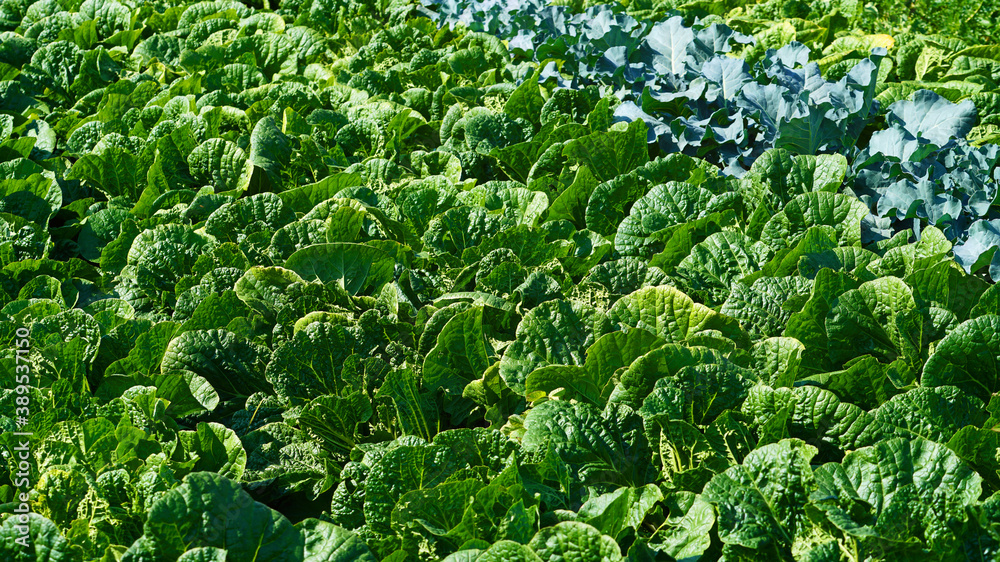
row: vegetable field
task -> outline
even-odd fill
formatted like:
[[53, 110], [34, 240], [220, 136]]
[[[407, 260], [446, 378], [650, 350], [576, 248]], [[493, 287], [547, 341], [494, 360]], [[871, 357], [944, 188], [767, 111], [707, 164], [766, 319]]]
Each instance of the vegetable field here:
[[16, 562], [191, 562], [992, 561], [1000, 559], [1000, 214], [1000, 5], [996, 0], [692, 0], [548, 0], [0, 0], [0, 558]]

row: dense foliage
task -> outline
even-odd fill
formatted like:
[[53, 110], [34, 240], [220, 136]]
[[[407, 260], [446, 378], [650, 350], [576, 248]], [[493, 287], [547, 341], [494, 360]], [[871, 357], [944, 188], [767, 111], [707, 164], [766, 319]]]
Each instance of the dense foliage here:
[[[0, 553], [15, 561], [180, 562], [796, 560], [800, 561], [993, 560], [1000, 556], [1000, 288], [1000, 50], [994, 39], [1000, 6], [995, 0], [930, 1], [782, 0], [635, 0], [609, 5], [573, 0], [289, 0], [271, 1], [0, 0], [0, 415]], [[18, 543], [23, 443], [30, 432], [30, 548]], [[23, 365], [31, 367], [27, 395], [16, 392]]]

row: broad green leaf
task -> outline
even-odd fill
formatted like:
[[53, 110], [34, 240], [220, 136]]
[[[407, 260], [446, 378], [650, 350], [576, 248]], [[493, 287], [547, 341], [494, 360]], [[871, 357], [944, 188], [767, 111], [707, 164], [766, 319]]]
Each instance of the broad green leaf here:
[[181, 224], [162, 224], [152, 229], [143, 231], [133, 240], [127, 255], [127, 264], [137, 266], [138, 270], [150, 273], [149, 282], [153, 288], [164, 290], [173, 290], [174, 285], [180, 276], [189, 272], [199, 256], [209, 250], [214, 244], [210, 238], [195, 231], [192, 227]]
[[[602, 183], [595, 187], [588, 201], [586, 212], [587, 228], [606, 236], [614, 234], [634, 203], [646, 194], [652, 186], [674, 181], [684, 182], [695, 185], [699, 185], [707, 180], [706, 176], [711, 172], [696, 160], [683, 154], [676, 153], [650, 161], [626, 174], [620, 175]], [[605, 177], [590, 167], [591, 172], [600, 179]]]
[[452, 317], [438, 336], [436, 345], [426, 356], [423, 366], [423, 385], [430, 390], [442, 388], [449, 394], [460, 394], [468, 383], [481, 377], [491, 363], [492, 352], [485, 338], [483, 328], [483, 307], [476, 307]]
[[391, 522], [399, 535], [406, 536], [410, 534], [423, 535], [444, 536], [456, 531], [462, 531], [458, 527], [462, 524], [465, 510], [470, 498], [483, 487], [483, 483], [476, 479], [466, 479], [442, 483], [430, 488], [410, 491], [400, 497], [392, 511]]
[[608, 314], [611, 320], [621, 325], [645, 329], [671, 343], [683, 343], [700, 332], [707, 330], [715, 330], [740, 345], [746, 344], [747, 336], [736, 320], [718, 313], [694, 301], [682, 292], [672, 287], [665, 285], [641, 289], [617, 301]]
[[56, 345], [60, 343], [69, 341], [77, 337], [82, 338], [85, 343], [84, 354], [81, 359], [87, 363], [91, 362], [97, 355], [101, 337], [100, 327], [96, 320], [82, 310], [74, 308], [60, 312], [34, 322], [31, 327], [31, 336], [36, 346], [43, 346]]
[[127, 357], [116, 362], [109, 366], [105, 372], [106, 376], [115, 375], [131, 376], [137, 374], [150, 376], [158, 371], [165, 352], [169, 344], [174, 338], [179, 327], [177, 323], [168, 321], [155, 324], [148, 330], [138, 335], [135, 341], [135, 345], [129, 352]]
[[294, 399], [308, 400], [324, 395], [344, 396], [361, 389], [356, 387], [358, 381], [343, 379], [343, 365], [348, 356], [352, 354], [357, 343], [354, 336], [345, 327], [325, 322], [314, 322], [294, 334], [291, 339], [275, 349], [264, 375], [277, 394]]
[[514, 224], [533, 226], [537, 223], [539, 218], [545, 211], [549, 204], [548, 198], [544, 193], [521, 188], [512, 188], [498, 192], [495, 196], [486, 197], [485, 206], [489, 211], [500, 210], [514, 220]]
[[690, 253], [676, 268], [676, 274], [682, 279], [688, 291], [709, 306], [716, 306], [725, 302], [729, 296], [731, 287], [740, 279], [759, 270], [772, 254], [771, 250], [763, 243], [754, 241], [739, 232], [723, 231], [711, 235], [693, 247]]
[[883, 440], [896, 436], [912, 439], [919, 438], [946, 444], [958, 430], [968, 426], [981, 427], [987, 418], [982, 402], [965, 394], [956, 387], [944, 386], [931, 388], [919, 387], [893, 397], [873, 411], [876, 425], [875, 430]]
[[415, 232], [424, 232], [434, 217], [457, 204], [455, 191], [449, 182], [431, 184], [428, 180], [417, 184], [411, 185], [404, 189], [396, 199], [396, 203], [399, 207], [401, 214], [413, 225]]
[[903, 391], [908, 385], [912, 384], [914, 376], [903, 361], [899, 360], [888, 365], [881, 363], [869, 354], [846, 362], [844, 370], [814, 375], [807, 378], [838, 394], [853, 403], [867, 410], [872, 410]]
[[319, 204], [334, 197], [346, 188], [364, 185], [361, 174], [342, 172], [340, 173], [332, 174], [315, 183], [300, 186], [277, 194], [288, 208], [297, 213], [306, 213]]
[[858, 289], [847, 291], [839, 296], [837, 304], [830, 310], [826, 322], [826, 328], [829, 339], [830, 358], [837, 364], [861, 355], [869, 354], [888, 364], [902, 355], [904, 335], [897, 325], [896, 316], [916, 308], [910, 288], [900, 279], [893, 277], [885, 277], [862, 284]]
[[497, 234], [501, 227], [501, 220], [495, 215], [490, 214], [483, 208], [462, 206], [448, 209], [430, 219], [427, 229], [422, 236], [423, 243], [430, 249], [442, 253], [450, 253], [454, 255], [461, 255], [466, 248], [475, 247], [488, 238]]
[[544, 105], [545, 101], [541, 94], [538, 84], [538, 78], [542, 69], [539, 68], [531, 78], [523, 81], [521, 85], [517, 87], [508, 99], [504, 107], [504, 112], [513, 118], [522, 118], [538, 124], [539, 113]]
[[1000, 316], [984, 315], [962, 323], [936, 344], [934, 351], [925, 363], [921, 379], [921, 386], [955, 386], [984, 401], [1000, 389]]
[[[40, 224], [48, 224], [49, 217], [62, 206], [63, 196], [58, 184], [53, 179], [43, 174], [43, 169], [36, 165], [37, 173], [32, 173], [20, 179], [12, 170], [0, 168], [0, 175], [5, 178], [0, 180], [0, 212], [11, 213]], [[20, 159], [15, 162], [30, 162], [29, 160]]]
[[234, 191], [238, 193], [247, 192], [251, 194], [281, 191], [283, 186], [282, 171], [289, 165], [293, 149], [289, 140], [277, 126], [273, 117], [269, 116], [257, 121], [251, 134], [249, 155], [242, 170]]
[[808, 279], [801, 277], [761, 277], [748, 286], [743, 283], [734, 283], [726, 300], [720, 309], [721, 313], [737, 319], [752, 336], [777, 336], [784, 331], [792, 315], [800, 310], [810, 295], [812, 284]]
[[684, 354], [660, 355], [657, 351], [668, 350], [673, 346], [667, 345], [638, 359], [622, 376], [608, 401], [635, 406], [640, 399], [642, 403], [640, 413], [647, 418], [662, 412], [669, 413], [672, 418], [681, 419], [696, 425], [707, 425], [726, 410], [737, 408], [746, 396], [748, 391], [757, 381], [752, 373], [723, 358], [717, 361], [683, 366]]
[[236, 200], [222, 206], [210, 215], [204, 225], [205, 232], [213, 236], [221, 242], [238, 242], [241, 238], [258, 231], [268, 233], [269, 239], [273, 231], [295, 220], [294, 214], [286, 208], [279, 197], [272, 193], [263, 193]]
[[952, 451], [979, 474], [990, 489], [997, 489], [1000, 485], [1000, 461], [997, 457], [996, 451], [1000, 450], [1000, 433], [993, 429], [982, 429], [970, 426], [961, 429], [953, 435], [947, 444]]
[[387, 398], [393, 401], [396, 413], [396, 421], [400, 429], [404, 434], [418, 436], [429, 441], [440, 430], [439, 413], [430, 396], [420, 393], [416, 375], [410, 369], [397, 369], [390, 372], [374, 398]]
[[6, 518], [0, 529], [0, 550], [12, 554], [19, 553], [14, 559], [36, 562], [54, 562], [66, 560], [73, 560], [74, 553], [70, 543], [61, 533], [59, 527], [48, 519], [34, 512], [24, 514], [28, 521], [23, 526], [18, 515]]
[[199, 304], [189, 319], [184, 322], [180, 331], [216, 329], [223, 329], [236, 318], [249, 316], [251, 309], [231, 290], [227, 290], [219, 294], [210, 294]]
[[376, 562], [376, 559], [362, 539], [352, 532], [330, 523], [309, 517], [295, 525], [302, 533], [304, 541], [304, 555], [303, 562]]
[[357, 426], [368, 421], [373, 413], [370, 399], [362, 392], [354, 392], [347, 396], [326, 395], [315, 399], [307, 404], [298, 418], [300, 426], [319, 442], [324, 450], [328, 451], [337, 458], [347, 458], [358, 441]]
[[779, 387], [791, 387], [798, 378], [798, 374], [805, 346], [795, 338], [774, 337], [757, 342], [751, 349], [752, 362], [749, 366], [756, 374], [759, 379], [772, 386]]
[[786, 148], [798, 154], [813, 155], [822, 150], [829, 150], [838, 145], [843, 133], [834, 121], [826, 117], [826, 111], [821, 108], [808, 107], [804, 115], [798, 116], [792, 116], [786, 120], [778, 121], [778, 136], [775, 141], [775, 147]]
[[810, 463], [817, 449], [798, 440], [783, 440], [777, 443], [766, 445], [750, 453], [742, 464], [717, 475], [706, 485], [702, 498], [718, 508], [719, 537], [724, 543], [759, 549], [774, 544], [790, 547], [797, 534], [805, 532], [810, 525], [805, 509], [809, 495], [817, 488]]
[[762, 210], [766, 209], [779, 210], [795, 197], [804, 193], [824, 191], [836, 193], [847, 172], [847, 161], [842, 155], [795, 155], [783, 148], [776, 148], [767, 151], [755, 160], [749, 171], [740, 181], [739, 188], [747, 204], [753, 209]]
[[900, 438], [885, 441], [848, 453], [842, 463], [843, 469], [860, 498], [873, 508], [877, 518], [891, 509], [895, 496], [912, 488], [921, 500], [928, 501], [935, 497], [944, 504], [971, 505], [977, 501], [981, 493], [982, 478], [966, 465], [944, 445], [920, 439], [909, 440]]
[[650, 461], [652, 456], [643, 428], [642, 418], [626, 406], [610, 406], [602, 412], [592, 405], [554, 400], [532, 407], [525, 416], [522, 444], [525, 451], [540, 453], [551, 447], [569, 467], [578, 485], [597, 486], [642, 486], [650, 482], [655, 472]]
[[293, 253], [285, 262], [284, 267], [298, 274], [307, 281], [319, 281], [325, 284], [335, 284], [353, 295], [378, 293], [381, 287], [393, 279], [395, 262], [387, 253], [372, 246], [350, 243], [329, 243], [309, 246]]
[[187, 157], [188, 167], [194, 179], [212, 186], [216, 192], [223, 192], [235, 189], [246, 160], [246, 154], [235, 143], [219, 138], [212, 138], [197, 146]]
[[[965, 275], [960, 266], [945, 255], [938, 264], [916, 270], [904, 277], [904, 281], [912, 288], [915, 301], [922, 307], [939, 308], [953, 313], [958, 322], [977, 315], [972, 313], [973, 308], [988, 288], [993, 287], [978, 277]], [[931, 261], [935, 258], [925, 258], [918, 261]], [[933, 339], [939, 339], [943, 334], [933, 336]]]
[[[77, 239], [81, 249], [81, 256], [86, 259], [100, 262], [102, 251], [122, 233], [125, 223], [132, 218], [127, 209], [109, 208], [97, 212], [86, 217], [84, 225]], [[107, 269], [112, 269], [110, 262]]]
[[508, 386], [516, 392], [523, 393], [526, 376], [537, 368], [548, 365], [582, 365], [585, 361], [585, 351], [604, 334], [612, 332], [616, 326], [603, 312], [586, 305], [557, 300], [543, 303], [526, 314], [517, 327], [516, 339], [506, 350], [499, 364], [500, 374]]
[[726, 227], [736, 225], [736, 213], [731, 209], [726, 209], [721, 212], [714, 212], [696, 219], [662, 231], [665, 240], [662, 251], [652, 257], [648, 264], [672, 272], [690, 253], [695, 246], [712, 235], [723, 231]]
[[610, 333], [603, 336], [587, 349], [585, 367], [598, 381], [606, 384], [619, 369], [627, 367], [638, 358], [652, 350], [666, 344], [664, 340], [645, 330], [639, 329], [628, 329]]
[[202, 422], [197, 425], [195, 431], [179, 431], [178, 437], [186, 452], [197, 460], [191, 470], [198, 471], [208, 471], [238, 482], [242, 476], [246, 467], [247, 455], [239, 438], [233, 430], [221, 424], [213, 422], [206, 423]]
[[634, 292], [644, 287], [660, 285], [668, 278], [659, 267], [651, 267], [641, 259], [628, 257], [617, 260], [604, 262], [594, 267], [582, 281], [598, 284], [604, 287], [613, 295], [626, 295]]
[[707, 209], [712, 193], [706, 189], [683, 182], [668, 182], [652, 188], [632, 206], [628, 216], [618, 226], [615, 241], [616, 250], [623, 255], [647, 258], [662, 250], [672, 228], [697, 218]]
[[647, 515], [653, 508], [656, 503], [663, 499], [663, 495], [655, 485], [650, 484], [639, 488], [622, 488], [590, 499], [581, 506], [577, 514], [579, 521], [589, 524], [605, 535], [616, 538], [625, 529], [638, 529]]
[[232, 333], [224, 330], [198, 330], [181, 333], [168, 344], [161, 365], [162, 375], [156, 379], [167, 381], [180, 378], [188, 383], [194, 396], [198, 396], [197, 386], [199, 379], [206, 380], [220, 397], [247, 397], [256, 392], [269, 392], [271, 386], [264, 376], [264, 368], [266, 361], [266, 349], [247, 341]]
[[[727, 361], [717, 351], [702, 347], [688, 347], [677, 344], [669, 343], [655, 348], [634, 360], [625, 371], [620, 373], [615, 381], [615, 387], [609, 399], [636, 407], [643, 405], [640, 413], [647, 416], [647, 408], [643, 401], [654, 389], [657, 382], [662, 378], [675, 376], [681, 369], [688, 366], [717, 364]], [[685, 400], [678, 392], [670, 393], [671, 400], [665, 405], [670, 409], [681, 413]], [[659, 408], [654, 408], [649, 414], [659, 413]]]
[[815, 225], [807, 228], [803, 236], [792, 246], [778, 250], [774, 253], [774, 257], [762, 266], [759, 271], [749, 274], [741, 279], [744, 283], [751, 283], [763, 276], [774, 277], [785, 277], [796, 273], [803, 258], [833, 250], [838, 246], [836, 230], [832, 227], [827, 225]]
[[677, 560], [683, 560], [701, 556], [711, 545], [710, 532], [716, 521], [715, 512], [711, 504], [704, 501], [701, 496], [688, 492], [677, 492], [667, 497], [665, 503], [669, 510], [669, 514], [663, 526], [657, 530], [650, 542]]
[[612, 537], [603, 534], [592, 526], [580, 522], [566, 521], [550, 527], [546, 527], [538, 531], [528, 544], [542, 560], [554, 561], [571, 559], [580, 556], [586, 551], [588, 559], [601, 562], [619, 562], [624, 560], [619, 546]]
[[580, 230], [586, 227], [586, 210], [589, 199], [599, 182], [586, 165], [581, 165], [577, 172], [572, 184], [563, 191], [551, 204], [548, 209], [546, 221], [567, 220], [573, 223]]
[[[542, 562], [543, 559], [538, 556], [532, 549], [525, 545], [509, 540], [503, 540], [493, 544], [475, 558], [475, 562]], [[463, 558], [459, 558], [454, 562], [462, 562]], [[456, 557], [461, 553], [456, 553]]]
[[67, 175], [67, 179], [78, 179], [84, 181], [102, 193], [108, 198], [122, 197], [129, 202], [138, 201], [139, 195], [145, 183], [145, 178], [140, 173], [140, 167], [136, 157], [122, 148], [113, 146], [105, 148], [100, 154], [89, 153], [83, 156], [75, 162]]
[[742, 407], [742, 412], [752, 418], [758, 427], [767, 425], [770, 421], [787, 413], [784, 423], [790, 436], [807, 441], [824, 455], [835, 454], [869, 444], [874, 436], [881, 436], [876, 428], [871, 427], [875, 424], [875, 416], [850, 403], [843, 402], [833, 393], [815, 386], [805, 386], [792, 388], [773, 388], [761, 385], [752, 389]]
[[227, 551], [223, 549], [211, 547], [196, 547], [185, 552], [178, 558], [178, 562], [226, 562]]
[[527, 376], [525, 396], [530, 400], [537, 395], [543, 396], [559, 388], [565, 389], [560, 395], [563, 400], [583, 400], [602, 408], [610, 395], [613, 375], [620, 369], [627, 367], [636, 359], [651, 350], [664, 345], [664, 341], [645, 330], [637, 329], [630, 329], [625, 331], [618, 331], [607, 334], [598, 339], [586, 352], [586, 362], [583, 367], [566, 365], [551, 365], [534, 370]]
[[568, 142], [563, 150], [563, 155], [567, 157], [571, 163], [586, 165], [602, 181], [606, 181], [631, 171], [649, 161], [647, 145], [647, 127], [644, 122], [633, 121], [626, 131], [610, 131], [606, 133], [594, 133]]
[[381, 533], [391, 533], [391, 518], [395, 505], [406, 493], [421, 490], [429, 490], [442, 483], [457, 470], [466, 466], [464, 460], [456, 457], [448, 447], [437, 445], [404, 445], [389, 451], [370, 469], [365, 483], [364, 514], [367, 525], [374, 531]]
[[285, 516], [265, 505], [255, 501], [236, 483], [216, 474], [205, 472], [188, 474], [180, 486], [169, 491], [153, 504], [148, 513], [143, 528], [143, 538], [152, 550], [165, 557], [179, 557], [187, 548], [204, 546], [226, 549], [229, 557], [265, 562], [270, 561], [282, 561], [289, 562], [303, 560], [303, 537]]
[[527, 183], [529, 173], [532, 167], [537, 160], [542, 144], [536, 141], [527, 141], [500, 148], [494, 148], [490, 154], [496, 159], [499, 166], [509, 178], [518, 182]]
[[716, 451], [708, 439], [694, 426], [682, 420], [668, 420], [669, 415], [657, 414], [645, 419], [646, 434], [662, 477], [673, 489], [700, 492], [713, 476], [729, 468], [732, 464], [727, 458]]
[[817, 225], [833, 226], [836, 231], [838, 245], [843, 246], [859, 245], [861, 241], [861, 221], [869, 215], [867, 207], [855, 198], [844, 194], [824, 192], [812, 192], [799, 195], [792, 200], [766, 223], [761, 234], [761, 240], [777, 251], [783, 248], [792, 248], [805, 235], [808, 228]]
[[971, 319], [986, 315], [1000, 315], [1000, 286], [991, 283], [979, 297], [976, 303], [970, 311], [969, 318]]
[[818, 252], [811, 252], [804, 255], [799, 254], [796, 266], [800, 275], [810, 279], [815, 278], [820, 269], [826, 268], [839, 271], [851, 272], [860, 277], [865, 276], [864, 272], [868, 265], [874, 263], [878, 260], [878, 255], [868, 250], [856, 247], [834, 247], [834, 248]]
[[782, 335], [797, 339], [807, 347], [804, 355], [803, 368], [816, 373], [835, 369], [830, 363], [828, 348], [829, 343], [826, 328], [827, 315], [839, 296], [845, 291], [856, 288], [861, 284], [852, 276], [841, 272], [825, 269], [820, 271], [814, 281], [812, 294], [798, 312], [793, 313], [789, 319]]

